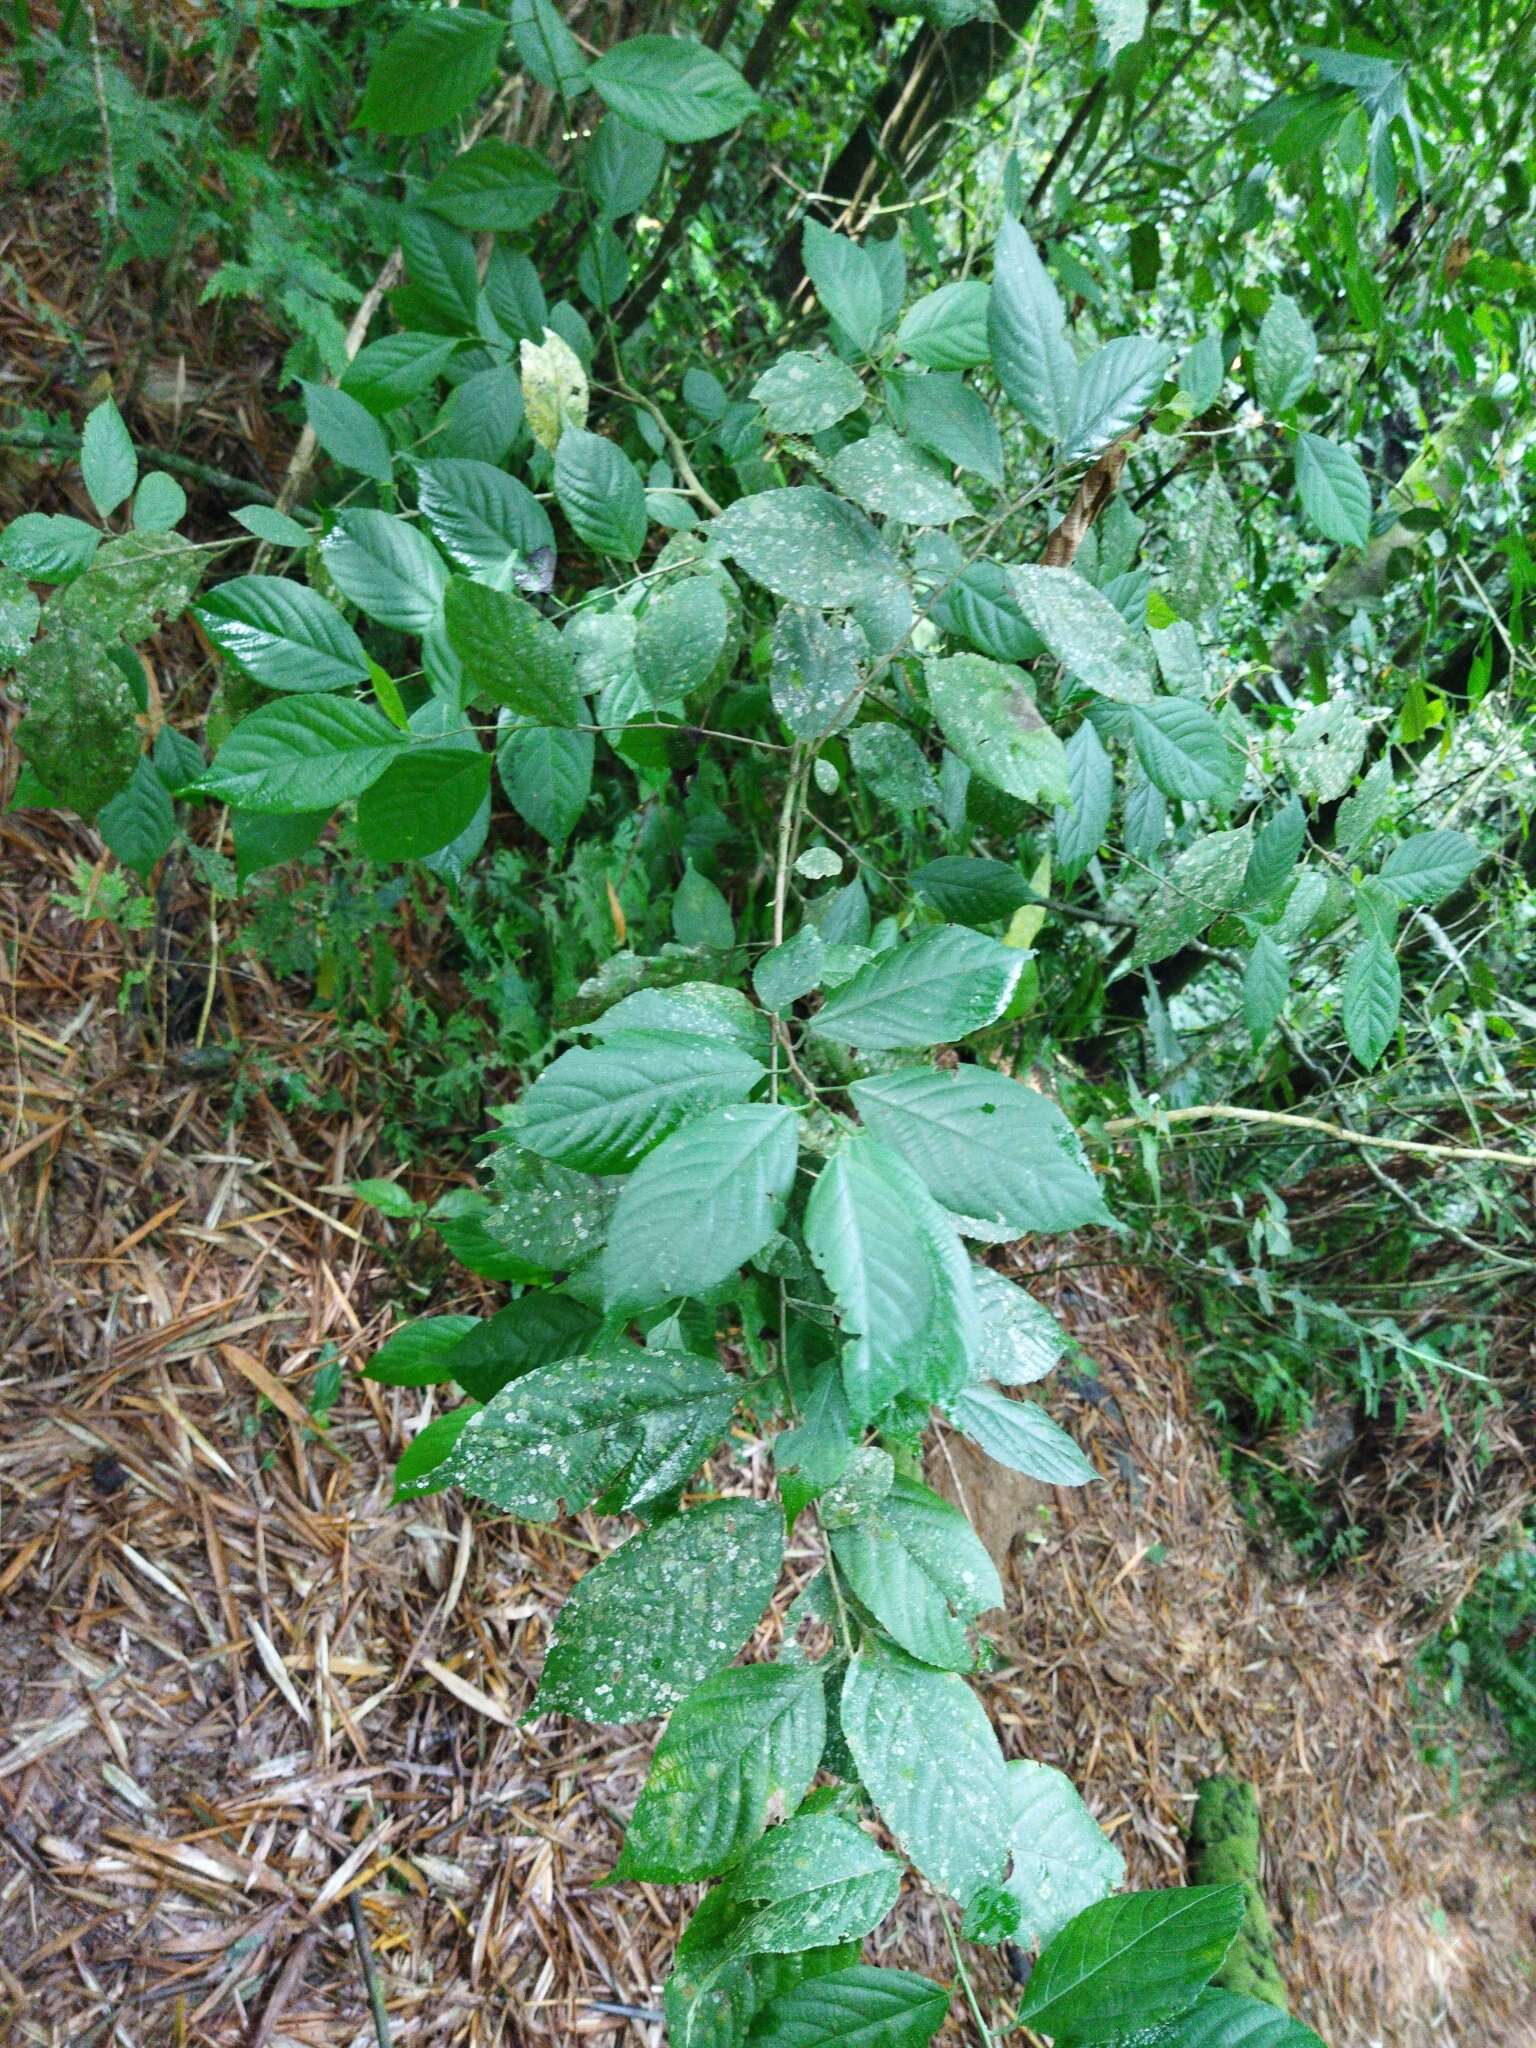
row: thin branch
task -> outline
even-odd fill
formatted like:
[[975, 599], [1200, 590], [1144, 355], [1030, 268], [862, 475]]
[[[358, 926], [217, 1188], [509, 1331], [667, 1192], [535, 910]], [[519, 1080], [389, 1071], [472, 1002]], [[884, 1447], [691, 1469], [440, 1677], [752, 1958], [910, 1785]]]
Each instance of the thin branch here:
[[1488, 1162], [1536, 1172], [1536, 1153], [1524, 1154], [1487, 1147], [1446, 1145], [1354, 1131], [1333, 1122], [1304, 1115], [1267, 1111], [1230, 1104], [1205, 1104], [1110, 1119], [1102, 1126], [1106, 1136], [1116, 1137], [1138, 1129], [1201, 1121], [1228, 1121], [1287, 1128], [1316, 1133], [1362, 1147], [1437, 1159]]

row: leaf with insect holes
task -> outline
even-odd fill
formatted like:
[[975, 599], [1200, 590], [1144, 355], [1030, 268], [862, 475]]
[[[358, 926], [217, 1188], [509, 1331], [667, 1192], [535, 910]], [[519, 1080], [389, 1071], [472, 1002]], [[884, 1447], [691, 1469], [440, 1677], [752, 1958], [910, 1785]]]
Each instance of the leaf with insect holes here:
[[601, 1500], [605, 1512], [640, 1508], [683, 1485], [727, 1430], [737, 1397], [737, 1383], [711, 1359], [617, 1344], [607, 1351], [549, 1362], [515, 1378], [479, 1409], [458, 1440], [453, 1456], [453, 1484], [527, 1521], [551, 1521]]
[[641, 1531], [581, 1578], [558, 1614], [533, 1709], [535, 1713], [562, 1711], [596, 1722], [631, 1722], [665, 1712], [734, 1657], [759, 1621], [773, 1593], [783, 1561], [784, 1523], [778, 1504], [729, 1497], [687, 1510]]

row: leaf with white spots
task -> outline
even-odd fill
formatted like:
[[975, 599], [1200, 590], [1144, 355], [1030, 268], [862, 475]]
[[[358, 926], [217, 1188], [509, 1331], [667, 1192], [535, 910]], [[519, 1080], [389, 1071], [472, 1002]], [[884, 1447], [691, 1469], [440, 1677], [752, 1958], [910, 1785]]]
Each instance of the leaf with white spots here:
[[883, 1501], [829, 1538], [836, 1564], [853, 1593], [900, 1646], [921, 1661], [947, 1670], [969, 1670], [974, 1663], [966, 1625], [1003, 1601], [1003, 1590], [991, 1558], [962, 1513], [918, 1482], [898, 1476]]
[[1016, 1937], [1022, 1947], [1038, 1947], [1059, 1932], [1073, 1917], [1117, 1888], [1124, 1881], [1125, 1861], [1098, 1826], [1071, 1781], [1062, 1772], [1036, 1761], [1017, 1761], [1007, 1766], [1012, 1867], [1005, 1883], [1020, 1903], [1022, 1917]]

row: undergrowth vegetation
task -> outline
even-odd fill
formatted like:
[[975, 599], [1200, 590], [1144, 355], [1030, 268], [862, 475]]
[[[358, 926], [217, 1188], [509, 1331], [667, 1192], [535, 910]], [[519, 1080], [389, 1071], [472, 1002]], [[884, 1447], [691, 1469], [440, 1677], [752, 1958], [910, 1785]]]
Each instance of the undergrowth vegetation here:
[[[1004, 1757], [981, 1701], [998, 1576], [962, 1514], [922, 1484], [922, 1443], [934, 1413], [1007, 1466], [1060, 1486], [1095, 1472], [1025, 1387], [1051, 1373], [1068, 1340], [987, 1248], [1096, 1226], [1167, 1275], [1239, 1493], [1319, 1565], [1370, 1542], [1336, 1475], [1412, 1417], [1470, 1440], [1519, 1400], [1505, 1361], [1531, 1297], [1531, 559], [1518, 515], [1533, 431], [1524, 18], [1513, 6], [1376, 8], [934, 6], [896, 19], [751, 8], [610, 25], [521, 0], [509, 10], [220, 8], [197, 28], [103, 47], [78, 9], [25, 23], [12, 135], [23, 182], [75, 179], [101, 208], [101, 268], [143, 267], [166, 305], [192, 274], [210, 321], [276, 327], [270, 397], [296, 441], [286, 474], [205, 520], [206, 464], [142, 431], [154, 315], [114, 396], [21, 412], [0, 440], [56, 455], [62, 490], [0, 531], [0, 620], [19, 716], [17, 805], [64, 805], [92, 820], [123, 875], [82, 877], [79, 914], [137, 916], [169, 862], [198, 877], [225, 945], [308, 982], [375, 1083], [396, 1157], [490, 1138], [482, 1184], [422, 1208], [394, 1178], [359, 1190], [509, 1294], [495, 1315], [407, 1321], [367, 1367], [384, 1384], [459, 1389], [400, 1461], [401, 1498], [451, 1486], [534, 1521], [593, 1506], [636, 1524], [559, 1614], [535, 1709], [619, 1722], [670, 1713], [615, 1879], [708, 1882], [666, 1992], [676, 2044], [928, 2041], [952, 1990], [859, 1960], [910, 1866], [950, 1905], [957, 1985], [978, 2026], [1187, 2048], [1316, 2040], [1213, 1982], [1245, 1909], [1238, 1887], [1117, 1894], [1122, 1862], [1060, 1772]], [[1444, 1698], [1475, 1683], [1530, 1746], [1529, 1571], [1498, 1564], [1425, 1666]], [[1007, 1940], [1040, 1953], [1014, 2012], [980, 2012], [965, 1946]], [[737, 1431], [772, 1440], [775, 1498], [744, 1498], [721, 1451]], [[823, 1563], [743, 1665], [779, 1583], [792, 1527]], [[227, 1046], [233, 1091], [306, 1085]], [[1337, 1440], [1306, 1459], [1285, 1449], [1322, 1420]], [[219, 1047], [211, 977], [196, 1044]]]

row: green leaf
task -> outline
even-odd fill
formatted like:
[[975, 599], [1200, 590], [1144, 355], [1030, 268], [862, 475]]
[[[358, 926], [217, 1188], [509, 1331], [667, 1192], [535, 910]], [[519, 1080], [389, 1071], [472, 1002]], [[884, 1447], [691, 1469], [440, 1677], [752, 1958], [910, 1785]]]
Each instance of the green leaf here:
[[588, 85], [588, 68], [586, 55], [551, 0], [512, 0], [511, 29], [517, 53], [536, 82], [563, 100], [575, 99]]
[[1170, 605], [1181, 618], [1192, 621], [1221, 608], [1241, 582], [1245, 558], [1235, 510], [1221, 473], [1213, 467], [1191, 509], [1180, 523], [1171, 544], [1166, 594]]
[[1085, 719], [1068, 739], [1065, 746], [1069, 802], [1054, 813], [1055, 862], [1062, 881], [1071, 881], [1085, 869], [1103, 842], [1110, 820], [1114, 789], [1114, 767], [1091, 722]]
[[1020, 1285], [1008, 1280], [985, 1265], [977, 1264], [971, 1270], [979, 1319], [979, 1341], [973, 1367], [975, 1378], [1013, 1386], [1035, 1382], [1047, 1376], [1072, 1342], [1052, 1314]]
[[962, 1065], [954, 1069], [919, 1067], [855, 1082], [848, 1093], [863, 1122], [881, 1142], [900, 1152], [964, 1234], [1002, 1243], [1031, 1231], [1063, 1231], [1110, 1220], [1100, 1188], [1064, 1115], [1040, 1093], [985, 1066]]
[[383, 134], [413, 136], [441, 127], [466, 109], [492, 79], [506, 29], [499, 18], [467, 7], [434, 9], [413, 16], [389, 38], [373, 61], [354, 124]]
[[1002, 860], [964, 856], [942, 856], [916, 871], [911, 878], [913, 888], [948, 919], [973, 925], [993, 923], [1009, 917], [1033, 895], [1028, 881], [1017, 868]]
[[393, 1477], [393, 1500], [397, 1504], [404, 1500], [442, 1491], [450, 1482], [447, 1465], [457, 1439], [475, 1410], [474, 1402], [466, 1402], [451, 1410], [437, 1415], [418, 1432], [395, 1465]]
[[722, 1284], [780, 1228], [795, 1174], [798, 1148], [798, 1120], [792, 1109], [766, 1104], [736, 1104], [713, 1110], [675, 1132], [642, 1160], [619, 1194], [601, 1267], [605, 1301], [610, 1308], [638, 1309], [676, 1297], [708, 1294]]
[[771, 1037], [768, 1022], [739, 991], [708, 982], [692, 981], [669, 986], [642, 989], [614, 1004], [587, 1027], [592, 1036], [604, 1040], [626, 1031], [674, 1031], [719, 1039], [757, 1058], [767, 1058]]
[[985, 1611], [1003, 1604], [1003, 1589], [992, 1560], [963, 1514], [915, 1481], [898, 1477], [884, 1500], [849, 1526], [833, 1530], [828, 1539], [838, 1566], [849, 1587], [885, 1631], [914, 1658], [946, 1670], [970, 1670], [974, 1661], [965, 1626]]
[[813, 435], [827, 430], [864, 403], [865, 390], [857, 374], [834, 356], [791, 351], [780, 356], [753, 384], [750, 396], [764, 409], [769, 426], [780, 434]]
[[1244, 1019], [1255, 1051], [1264, 1042], [1281, 1014], [1289, 991], [1290, 965], [1285, 952], [1267, 932], [1259, 934], [1245, 968], [1242, 985], [1242, 1005]]
[[734, 923], [728, 902], [719, 887], [690, 863], [672, 899], [672, 925], [674, 934], [680, 944], [725, 950], [733, 946], [735, 937]]
[[539, 1367], [588, 1352], [602, 1322], [597, 1312], [567, 1295], [536, 1288], [525, 1293], [468, 1332], [453, 1350], [450, 1362], [452, 1378], [477, 1400], [487, 1403], [505, 1387]]
[[1151, 650], [1144, 636], [1133, 635], [1111, 601], [1073, 570], [1028, 564], [1010, 569], [1009, 578], [1023, 613], [1051, 653], [1076, 680], [1095, 693], [1116, 702], [1138, 705], [1153, 697], [1154, 680]]
[[1320, 804], [1339, 800], [1349, 788], [1361, 765], [1367, 740], [1367, 728], [1344, 697], [1338, 696], [1306, 709], [1281, 744], [1281, 753], [1287, 772], [1301, 794], [1313, 796]]
[[1016, 1761], [1007, 1766], [1012, 1864], [1006, 1884], [1020, 1904], [1022, 1917], [1016, 1936], [1022, 1947], [1038, 1947], [1060, 1932], [1072, 1918], [1110, 1893], [1124, 1881], [1124, 1859], [1099, 1828], [1071, 1781], [1062, 1772], [1035, 1761]]
[[102, 536], [97, 529], [69, 515], [26, 513], [11, 521], [0, 535], [0, 563], [30, 581], [54, 584], [67, 581], [86, 567], [101, 544]]
[[871, 354], [884, 322], [884, 303], [877, 263], [870, 251], [808, 216], [803, 225], [802, 252], [806, 272], [826, 313], [861, 354]]
[[478, 1411], [456, 1444], [451, 1480], [466, 1491], [526, 1520], [544, 1523], [579, 1511], [600, 1498], [605, 1512], [640, 1508], [684, 1485], [730, 1425], [738, 1384], [711, 1359], [620, 1344], [609, 1351], [547, 1363], [515, 1378]]
[[554, 549], [555, 536], [547, 512], [526, 486], [489, 463], [465, 458], [447, 458], [417, 465], [418, 495], [423, 518], [446, 555], [475, 581], [505, 591], [514, 587], [517, 575], [541, 549]]
[[410, 1386], [442, 1383], [454, 1378], [450, 1360], [460, 1341], [479, 1326], [479, 1317], [458, 1314], [422, 1318], [405, 1324], [394, 1331], [364, 1367], [363, 1377], [385, 1385]]
[[1061, 300], [1030, 239], [1016, 220], [1005, 216], [996, 243], [994, 275], [988, 306], [988, 335], [992, 363], [1003, 390], [1027, 422], [1050, 441], [1065, 442], [1071, 430], [1078, 374]]
[[675, 1883], [695, 1881], [730, 1868], [764, 1832], [773, 1808], [791, 1814], [800, 1806], [819, 1766], [826, 1736], [825, 1689], [821, 1672], [811, 1665], [761, 1664], [729, 1669], [708, 1680], [677, 1706], [659, 1743], [612, 1878]]
[[1141, 40], [1147, 29], [1148, 7], [1147, 0], [1094, 0], [1094, 15], [1099, 34], [1105, 45], [1108, 57], [1112, 60], [1122, 49]]
[[329, 385], [300, 382], [304, 394], [307, 421], [322, 449], [340, 466], [386, 483], [392, 478], [392, 455], [387, 439], [374, 414], [348, 393]]
[[1132, 431], [1154, 402], [1166, 375], [1173, 352], [1165, 346], [1142, 337], [1126, 337], [1109, 341], [1085, 361], [1078, 369], [1072, 415], [1063, 452], [1066, 461], [1090, 456]]
[[827, 948], [815, 926], [807, 924], [792, 938], [761, 957], [753, 972], [753, 987], [765, 1009], [786, 1015], [794, 1003], [820, 986], [823, 978]]
[[143, 747], [134, 718], [138, 707], [125, 674], [107, 646], [83, 628], [65, 622], [34, 643], [16, 667], [16, 685], [27, 710], [17, 733], [17, 744], [56, 804], [67, 804], [89, 818], [127, 786], [136, 771]]
[[879, 801], [909, 815], [937, 807], [940, 801], [939, 786], [919, 745], [905, 728], [888, 721], [873, 721], [854, 728], [848, 739], [850, 763], [860, 784]]
[[655, 704], [682, 700], [708, 682], [718, 664], [730, 630], [730, 615], [724, 596], [714, 582], [705, 576], [691, 576], [662, 588], [649, 602], [637, 625], [634, 646], [634, 664], [641, 683]]
[[230, 821], [234, 839], [237, 884], [242, 885], [255, 874], [286, 863], [315, 845], [331, 814], [329, 809], [283, 815], [254, 813], [233, 808]]
[[863, 686], [860, 664], [860, 645], [855, 629], [826, 620], [820, 613], [788, 604], [778, 610], [772, 632], [770, 658], [770, 692], [774, 708], [791, 733], [804, 741], [824, 738], [848, 723], [857, 709]]
[[[524, 427], [524, 412], [520, 377], [510, 365], [504, 364], [471, 373], [450, 392], [438, 416], [436, 443], [450, 460], [479, 460], [491, 467], [505, 460]], [[441, 531], [436, 533], [440, 544], [450, 553]]]
[[980, 1885], [1000, 1880], [1007, 1863], [1007, 1778], [996, 1736], [974, 1692], [959, 1676], [930, 1669], [896, 1652], [861, 1650], [851, 1661], [841, 1697], [841, 1726], [864, 1786], [903, 1852], [938, 1889], [963, 1903]]
[[802, 1815], [767, 1833], [727, 1878], [725, 1889], [730, 1905], [746, 1903], [755, 1908], [736, 1924], [722, 1945], [723, 1960], [749, 1955], [794, 1953], [857, 1938], [874, 1926], [893, 1905], [900, 1886], [900, 1863], [881, 1851], [854, 1823], [832, 1814]]
[[1274, 2006], [1259, 2000], [1213, 1988], [1204, 1991], [1187, 2011], [1137, 2039], [1143, 2048], [1324, 2048], [1319, 2036], [1311, 2029]]
[[269, 689], [290, 692], [330, 691], [367, 678], [368, 659], [353, 629], [336, 609], [310, 587], [290, 579], [255, 575], [236, 578], [215, 587], [195, 608], [195, 615], [210, 640], [246, 673]]
[[1238, 829], [1204, 835], [1177, 856], [1142, 915], [1130, 964], [1134, 967], [1151, 964], [1174, 953], [1213, 922], [1216, 917], [1236, 901], [1241, 891], [1251, 848], [1251, 828], [1246, 825]]
[[386, 415], [420, 396], [435, 384], [461, 345], [457, 339], [407, 331], [388, 335], [363, 347], [342, 376], [341, 389], [378, 415]]
[[1192, 417], [1198, 419], [1214, 405], [1225, 380], [1226, 362], [1222, 340], [1219, 335], [1208, 335], [1193, 345], [1182, 360], [1178, 375], [1179, 387], [1188, 399]]
[[581, 177], [604, 222], [619, 221], [642, 207], [657, 183], [667, 159], [663, 142], [611, 112], [600, 124], [580, 157]]
[[988, 1385], [965, 1388], [945, 1405], [950, 1421], [992, 1458], [1011, 1469], [1049, 1484], [1073, 1487], [1096, 1481], [1098, 1473], [1071, 1438], [1035, 1402], [1016, 1400]]
[[555, 452], [554, 483], [556, 497], [577, 536], [599, 553], [625, 561], [635, 560], [644, 544], [647, 525], [644, 484], [631, 462], [613, 442], [573, 425], [566, 425]]
[[363, 794], [358, 804], [357, 825], [361, 846], [370, 859], [382, 862], [420, 859], [450, 844], [473, 820], [489, 791], [490, 757], [471, 736], [468, 745], [416, 746], [391, 763]]
[[248, 811], [286, 813], [329, 811], [337, 804], [362, 795], [410, 742], [376, 710], [354, 700], [312, 695], [265, 706], [242, 721], [219, 750], [200, 783], [201, 793]]
[[1483, 859], [1478, 846], [1463, 833], [1447, 828], [1412, 835], [1391, 848], [1380, 870], [1380, 882], [1402, 903], [1433, 903], [1462, 885]]
[[1241, 765], [1239, 756], [1210, 712], [1189, 697], [1163, 697], [1131, 705], [1129, 713], [1131, 735], [1138, 760], [1151, 783], [1166, 795], [1194, 801], [1230, 794], [1234, 777]]
[[971, 503], [929, 458], [887, 428], [878, 428], [863, 439], [846, 445], [834, 456], [828, 473], [840, 492], [870, 511], [904, 525], [920, 527], [945, 525], [974, 512]]
[[1272, 299], [1259, 328], [1253, 362], [1256, 394], [1261, 407], [1271, 414], [1289, 411], [1312, 385], [1317, 355], [1317, 336], [1294, 299], [1279, 292]]
[[747, 1640], [772, 1596], [783, 1560], [784, 1520], [776, 1504], [734, 1498], [718, 1500], [663, 1520], [637, 1535], [580, 1579], [559, 1614], [532, 1711], [572, 1713], [589, 1720], [627, 1723], [664, 1712], [727, 1663]]
[[495, 137], [485, 137], [451, 159], [427, 185], [421, 203], [453, 226], [471, 232], [523, 232], [554, 208], [562, 197], [561, 180], [549, 164], [535, 152]]
[[1241, 1885], [1224, 1885], [1126, 1894], [1099, 1902], [1077, 1916], [1047, 1946], [1035, 1964], [1017, 2016], [1023, 2025], [1079, 2043], [1097, 2043], [1187, 2009], [1222, 1961], [1243, 1919], [1247, 1902]]
[[615, 1183], [563, 1168], [513, 1143], [499, 1148], [490, 1162], [496, 1199], [487, 1212], [485, 1226], [491, 1238], [521, 1265], [524, 1278], [582, 1264], [603, 1244], [617, 1191]]
[[640, 35], [621, 42], [605, 52], [591, 68], [588, 79], [607, 105], [637, 128], [673, 143], [693, 143], [707, 140], [737, 127], [759, 109], [760, 101], [736, 68], [718, 53], [697, 42], [664, 35]]
[[1371, 488], [1353, 452], [1307, 431], [1297, 434], [1295, 460], [1296, 484], [1303, 508], [1316, 531], [1340, 545], [1363, 547], [1369, 538], [1371, 515]]
[[105, 520], [131, 495], [137, 478], [138, 466], [132, 440], [112, 398], [102, 400], [87, 416], [82, 432], [81, 467], [86, 489], [99, 516]]
[[447, 574], [440, 556], [418, 528], [396, 515], [369, 509], [340, 511], [334, 528], [321, 545], [321, 554], [329, 574], [342, 594], [378, 623], [417, 635], [428, 633], [441, 619]]
[[593, 733], [509, 723], [499, 733], [496, 750], [497, 770], [510, 803], [527, 824], [557, 849], [564, 846], [579, 819], [591, 792], [596, 743]]
[[979, 396], [954, 375], [935, 372], [921, 376], [909, 375], [893, 381], [901, 415], [901, 423], [913, 442], [998, 486], [1003, 481], [1003, 455], [1001, 438], [991, 414]]
[[924, 662], [924, 673], [934, 713], [949, 745], [979, 777], [1024, 802], [1055, 802], [1069, 795], [1067, 753], [1038, 711], [1029, 684], [1020, 671], [976, 654], [962, 654]]
[[443, 616], [448, 643], [462, 664], [469, 689], [543, 726], [570, 727], [586, 717], [586, 707], [576, 682], [574, 660], [558, 631], [521, 596], [453, 576], [445, 587]]
[[760, 1063], [723, 1040], [666, 1031], [617, 1032], [598, 1049], [572, 1048], [550, 1065], [523, 1097], [518, 1137], [526, 1148], [566, 1166], [597, 1173], [625, 1172], [681, 1125], [724, 1104], [741, 1102], [765, 1075]]
[[1304, 809], [1296, 797], [1292, 797], [1255, 835], [1239, 901], [1243, 908], [1258, 908], [1268, 903], [1291, 877], [1305, 841], [1306, 821]]
[[1023, 614], [1006, 570], [994, 562], [981, 560], [970, 563], [936, 600], [934, 610], [940, 625], [970, 642], [983, 653], [999, 661], [1014, 662], [1030, 661], [1043, 651], [1043, 643]]
[[1402, 996], [1400, 971], [1392, 948], [1385, 938], [1375, 934], [1355, 950], [1345, 973], [1342, 992], [1342, 1014], [1346, 1039], [1356, 1060], [1368, 1070], [1375, 1067], [1396, 1031]]
[[281, 548], [307, 548], [312, 536], [308, 530], [298, 522], [268, 506], [253, 505], [240, 508], [231, 514], [235, 522], [259, 539]]
[[845, 1337], [843, 1375], [854, 1420], [863, 1425], [902, 1392], [934, 1400], [964, 1385], [978, 1338], [970, 1265], [948, 1219], [901, 1157], [861, 1132], [827, 1162], [812, 1190], [805, 1217], [805, 1243], [836, 1301]]
[[35, 635], [41, 614], [39, 601], [22, 578], [0, 569], [0, 665], [9, 666], [25, 654]]
[[989, 938], [955, 925], [928, 932], [870, 962], [834, 993], [810, 1022], [813, 1032], [867, 1051], [923, 1047], [954, 1042], [997, 1020], [1010, 1002], [1023, 966], [1023, 955]]
[[187, 501], [185, 492], [180, 484], [166, 472], [157, 470], [145, 475], [139, 482], [133, 498], [132, 514], [133, 528], [139, 532], [163, 532], [173, 530], [186, 515]]
[[722, 551], [735, 559], [748, 576], [775, 594], [798, 604], [823, 608], [855, 605], [878, 589], [900, 580], [898, 565], [866, 518], [843, 500], [814, 486], [765, 490], [738, 500], [712, 523], [711, 534]]
[[171, 798], [147, 754], [141, 756], [127, 785], [101, 807], [96, 819], [97, 828], [107, 846], [120, 862], [145, 878], [168, 851], [175, 837], [175, 821]]
[[946, 1988], [908, 1972], [860, 1965], [811, 1979], [767, 2003], [754, 2020], [750, 2036], [751, 2048], [926, 2048], [948, 2013], [950, 1994]]
[[989, 362], [988, 325], [989, 288], [978, 280], [967, 280], [940, 287], [915, 301], [902, 320], [896, 335], [897, 346], [927, 367], [944, 372], [960, 371]]

